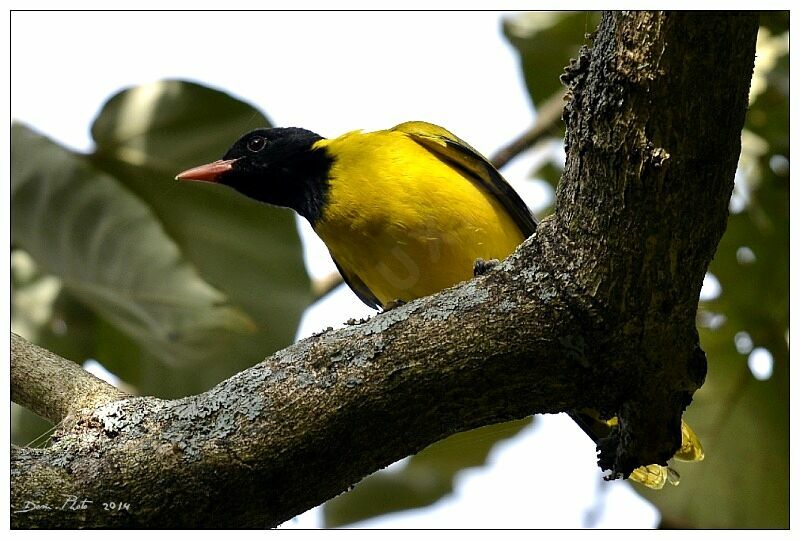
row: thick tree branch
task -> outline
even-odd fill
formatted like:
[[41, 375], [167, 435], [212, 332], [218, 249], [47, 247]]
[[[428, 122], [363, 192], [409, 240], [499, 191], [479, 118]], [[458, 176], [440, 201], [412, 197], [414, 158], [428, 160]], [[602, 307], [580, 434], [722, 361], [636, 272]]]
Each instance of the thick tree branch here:
[[[592, 50], [585, 47], [563, 78], [569, 84], [570, 100], [565, 110], [567, 159], [565, 172], [557, 192], [555, 220], [560, 235], [552, 249], [573, 257], [578, 272], [566, 274], [561, 286], [581, 303], [581, 312], [588, 314], [587, 331], [604, 363], [615, 364], [640, 357], [629, 369], [629, 400], [624, 407], [625, 423], [615, 439], [602, 446], [600, 466], [626, 474], [643, 461], [662, 464], [675, 450], [651, 436], [660, 426], [669, 425], [678, 442], [680, 413], [705, 377], [705, 357], [699, 347], [695, 323], [696, 308], [702, 279], [725, 229], [753, 65], [758, 18], [756, 14], [635, 13], [604, 15]], [[626, 448], [617, 448], [619, 438], [626, 439]]]
[[[601, 464], [619, 476], [639, 465], [666, 461], [680, 442], [679, 417], [704, 378], [705, 362], [693, 323], [701, 281], [724, 227], [752, 69], [757, 22], [755, 16], [629, 13], [605, 15], [592, 50], [585, 49], [567, 74], [570, 100], [566, 110], [568, 158], [566, 171], [558, 190], [556, 211], [515, 254], [484, 276], [377, 316], [367, 322], [303, 340], [200, 395], [172, 401], [133, 397], [77, 412], [47, 450], [12, 449], [12, 526], [273, 526], [345, 490], [367, 474], [456, 431], [531, 414], [591, 407], [620, 418], [619, 428], [601, 444]], [[93, 501], [86, 509], [63, 508], [67, 496]], [[102, 502], [129, 502], [125, 512], [105, 512]]]
[[[460, 287], [392, 310], [362, 324], [306, 339], [230, 379], [203, 395], [172, 401], [135, 397], [88, 411], [46, 451], [20, 450], [12, 456], [15, 510], [24, 510], [27, 501], [59, 507], [66, 492], [97, 501], [130, 501], [131, 513], [122, 515], [80, 512], [19, 512], [14, 514], [17, 525], [57, 523], [81, 526], [89, 514], [93, 525], [167, 523], [173, 525], [272, 526], [338, 493], [367, 474], [456, 431], [540, 412], [555, 412], [607, 399], [611, 406], [613, 396], [594, 396], [589, 382], [600, 374], [571, 344], [579, 333], [558, 294], [548, 268], [535, 261], [544, 259], [531, 242], [527, 255], [514, 257], [504, 265], [509, 271], [496, 271]], [[59, 492], [43, 491], [35, 481], [45, 473], [66, 483]], [[509, 329], [509, 316], [520, 320], [519, 328]]]
[[88, 373], [76, 364], [28, 342], [12, 332], [11, 337], [11, 397], [14, 402], [27, 408], [46, 419], [58, 423], [69, 414], [83, 408], [91, 408], [127, 397], [125, 393]]

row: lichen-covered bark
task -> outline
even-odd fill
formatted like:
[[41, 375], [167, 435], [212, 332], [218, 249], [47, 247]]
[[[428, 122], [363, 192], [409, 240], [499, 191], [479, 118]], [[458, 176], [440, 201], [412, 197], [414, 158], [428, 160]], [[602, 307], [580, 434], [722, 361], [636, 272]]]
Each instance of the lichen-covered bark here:
[[[531, 414], [591, 407], [620, 417], [620, 429], [602, 444], [601, 464], [622, 476], [640, 464], [665, 461], [679, 444], [679, 416], [704, 378], [705, 358], [698, 344], [694, 316], [702, 277], [724, 228], [753, 61], [756, 17], [681, 13], [622, 13], [605, 15], [592, 49], [585, 49], [566, 75], [571, 98], [566, 109], [568, 166], [558, 191], [556, 211], [512, 257], [485, 275], [460, 286], [398, 308], [363, 323], [303, 340], [198, 396], [169, 401], [152, 398], [129, 398], [71, 412], [48, 450], [12, 449], [12, 526], [266, 527], [275, 525], [347, 489], [365, 475], [456, 431]], [[67, 497], [93, 501], [85, 508], [63, 504]], [[128, 503], [123, 511], [108, 511], [111, 503]]]

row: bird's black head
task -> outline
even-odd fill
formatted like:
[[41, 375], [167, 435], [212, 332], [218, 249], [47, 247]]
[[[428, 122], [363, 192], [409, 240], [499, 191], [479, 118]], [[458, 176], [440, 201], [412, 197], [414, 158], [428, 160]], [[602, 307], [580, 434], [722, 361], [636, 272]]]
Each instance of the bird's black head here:
[[184, 171], [175, 178], [182, 180], [191, 180], [212, 182], [226, 185], [253, 199], [266, 203], [292, 208], [305, 217], [313, 224], [320, 215], [327, 193], [328, 174], [332, 161], [324, 148], [313, 148], [314, 144], [323, 139], [319, 135], [301, 128], [265, 128], [255, 130], [243, 136], [233, 144], [221, 160]]

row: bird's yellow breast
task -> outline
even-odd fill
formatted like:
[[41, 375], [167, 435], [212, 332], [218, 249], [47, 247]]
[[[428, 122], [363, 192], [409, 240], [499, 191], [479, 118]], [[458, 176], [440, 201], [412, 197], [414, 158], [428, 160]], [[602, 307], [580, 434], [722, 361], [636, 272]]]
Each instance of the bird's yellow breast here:
[[330, 171], [327, 203], [315, 229], [343, 270], [357, 276], [384, 305], [395, 300], [407, 301], [428, 295], [472, 277], [474, 261], [478, 258], [503, 259], [524, 240], [522, 233], [500, 204], [482, 188], [402, 133], [393, 131], [380, 131], [371, 133], [351, 132], [336, 139], [319, 141], [316, 146], [324, 146], [334, 158]]

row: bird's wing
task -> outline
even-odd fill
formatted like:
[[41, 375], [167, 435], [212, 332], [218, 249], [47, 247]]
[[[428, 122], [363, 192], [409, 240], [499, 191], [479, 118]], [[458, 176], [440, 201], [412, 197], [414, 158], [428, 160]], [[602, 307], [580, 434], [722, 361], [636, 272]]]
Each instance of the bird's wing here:
[[371, 291], [356, 274], [351, 273], [347, 271], [332, 257], [335, 264], [344, 281], [363, 303], [375, 309], [379, 309], [383, 307], [381, 303]]
[[411, 121], [396, 126], [391, 130], [404, 133], [441, 160], [475, 181], [490, 193], [504, 208], [526, 238], [534, 232], [538, 222], [521, 198], [489, 161], [467, 143], [445, 129], [435, 125], [419, 121]]

